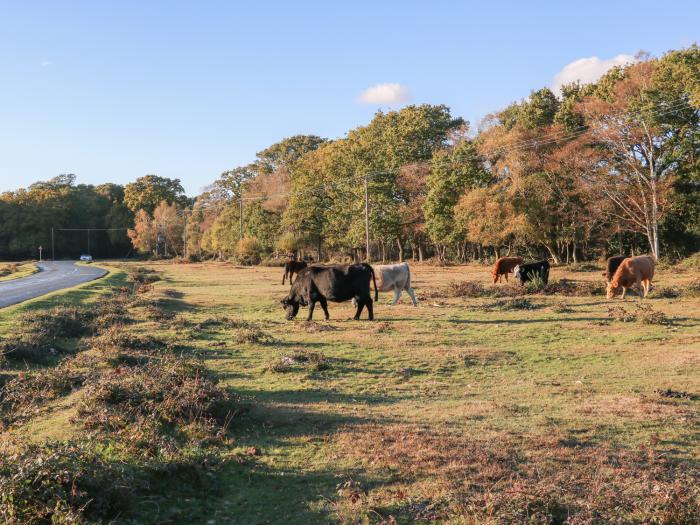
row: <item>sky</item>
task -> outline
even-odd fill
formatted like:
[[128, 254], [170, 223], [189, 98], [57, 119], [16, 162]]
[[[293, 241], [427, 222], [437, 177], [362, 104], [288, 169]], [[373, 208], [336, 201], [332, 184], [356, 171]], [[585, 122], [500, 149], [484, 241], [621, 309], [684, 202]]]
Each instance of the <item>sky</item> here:
[[378, 109], [397, 109], [409, 103], [447, 104], [455, 116], [462, 116], [475, 125], [487, 114], [529, 94], [531, 90], [575, 79], [593, 81], [611, 65], [628, 62], [640, 49], [657, 56], [700, 40], [700, 1], [682, 1], [494, 2], [397, 1], [309, 2], [121, 1], [117, 2], [0, 0], [0, 191], [12, 190], [65, 173], [76, 173], [79, 183], [128, 182], [150, 173], [181, 180], [189, 196], [198, 194], [224, 171], [254, 161], [256, 152], [286, 137], [301, 133], [337, 139], [354, 127], [368, 123]]

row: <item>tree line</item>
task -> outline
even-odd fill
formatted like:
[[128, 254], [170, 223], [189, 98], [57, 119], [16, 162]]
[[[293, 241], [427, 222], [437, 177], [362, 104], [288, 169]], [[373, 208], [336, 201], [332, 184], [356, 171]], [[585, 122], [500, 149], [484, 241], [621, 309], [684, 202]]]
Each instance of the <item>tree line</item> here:
[[[700, 48], [695, 45], [654, 58], [640, 55], [636, 63], [612, 69], [594, 84], [566, 84], [558, 94], [545, 87], [489, 116], [475, 129], [443, 105], [411, 105], [397, 111], [378, 112], [369, 124], [355, 128], [336, 141], [310, 135], [291, 136], [258, 153], [254, 162], [225, 172], [202, 194], [188, 200], [178, 181], [150, 175], [127, 185], [76, 186], [69, 176], [0, 196], [0, 240], [0, 253], [26, 257], [38, 242], [44, 242], [50, 224], [93, 224], [130, 228], [105, 236], [100, 248], [107, 255], [118, 255], [129, 243], [142, 254], [199, 258], [233, 258], [250, 262], [291, 253], [321, 259], [422, 260], [429, 257], [460, 262], [512, 253], [549, 258], [556, 263], [598, 258], [615, 253], [646, 253], [677, 258], [700, 249]], [[370, 246], [365, 245], [368, 224]]]

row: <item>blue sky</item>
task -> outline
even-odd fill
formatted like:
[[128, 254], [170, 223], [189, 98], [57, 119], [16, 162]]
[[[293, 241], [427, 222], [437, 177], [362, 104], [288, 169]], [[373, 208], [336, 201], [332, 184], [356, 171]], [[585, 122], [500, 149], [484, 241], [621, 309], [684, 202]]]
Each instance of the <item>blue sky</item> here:
[[[148, 173], [181, 179], [188, 193], [193, 196], [225, 170], [252, 161], [256, 152], [289, 135], [308, 132], [335, 139], [354, 127], [368, 122], [379, 107], [399, 107], [404, 103], [442, 103], [474, 123], [488, 113], [528, 94], [531, 89], [549, 85], [565, 66], [583, 58], [598, 57], [581, 64], [584, 77], [604, 67], [612, 58], [644, 50], [656, 55], [700, 41], [700, 4], [696, 1], [668, 2], [477, 2], [245, 2], [134, 2], [0, 1], [0, 191], [14, 189], [64, 173], [75, 173], [82, 183], [127, 182]], [[361, 96], [368, 88], [385, 83], [400, 85], [379, 90], [380, 105], [362, 103]]]

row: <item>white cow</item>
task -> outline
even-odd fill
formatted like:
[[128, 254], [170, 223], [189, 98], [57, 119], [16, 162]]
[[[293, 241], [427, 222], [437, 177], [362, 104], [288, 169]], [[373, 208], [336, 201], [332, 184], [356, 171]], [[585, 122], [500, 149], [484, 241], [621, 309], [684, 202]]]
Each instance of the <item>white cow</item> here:
[[411, 277], [410, 268], [407, 263], [398, 263], [400, 264], [378, 265], [373, 267], [376, 277], [378, 290], [382, 292], [388, 292], [393, 290], [394, 296], [392, 306], [398, 302], [402, 290], [406, 290], [412, 301], [414, 306], [417, 306], [417, 300], [413, 289], [411, 286]]

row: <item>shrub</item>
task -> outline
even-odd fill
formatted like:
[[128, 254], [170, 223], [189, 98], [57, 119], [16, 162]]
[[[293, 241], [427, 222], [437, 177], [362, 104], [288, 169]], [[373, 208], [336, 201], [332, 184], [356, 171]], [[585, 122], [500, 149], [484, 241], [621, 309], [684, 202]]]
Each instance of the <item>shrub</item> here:
[[0, 269], [0, 277], [4, 277], [18, 272], [19, 270], [19, 264], [15, 263], [10, 263], [12, 264], [3, 265]]
[[18, 319], [14, 337], [0, 342], [0, 353], [16, 360], [25, 360], [33, 362], [44, 362], [60, 351], [59, 344], [64, 340], [83, 336], [93, 331], [92, 322], [95, 314], [86, 309], [69, 306], [60, 306], [47, 311], [28, 312], [21, 315]]
[[258, 239], [254, 237], [244, 237], [238, 241], [236, 251], [237, 256], [243, 264], [256, 264], [260, 262], [261, 255], [263, 248]]
[[544, 294], [549, 295], [557, 294], [567, 296], [598, 296], [605, 295], [605, 287], [602, 282], [582, 281], [577, 281], [566, 279], [562, 279], [554, 282], [551, 282], [542, 290]]
[[154, 271], [146, 268], [141, 267], [137, 267], [129, 270], [127, 278], [128, 281], [137, 284], [145, 285], [160, 281], [161, 277]]
[[532, 275], [530, 280], [524, 284], [523, 288], [526, 293], [536, 293], [544, 290], [547, 285], [544, 280], [540, 275]]
[[602, 267], [594, 263], [590, 262], [580, 262], [576, 263], [573, 263], [568, 266], [568, 270], [574, 272], [597, 272], [602, 270]]
[[75, 366], [72, 361], [65, 361], [55, 368], [49, 368], [30, 374], [21, 373], [6, 383], [0, 392], [0, 408], [6, 421], [14, 421], [30, 416], [33, 412], [33, 408], [37, 407], [43, 403], [69, 394], [74, 390], [82, 386], [88, 373], [84, 368]]
[[448, 288], [450, 296], [455, 297], [469, 297], [471, 298], [482, 297], [486, 295], [486, 291], [483, 285], [480, 283], [472, 281], [464, 281], [460, 282], [454, 282], [450, 283]]
[[700, 252], [696, 252], [696, 253], [679, 262], [676, 266], [681, 269], [686, 270], [691, 270], [700, 271]]
[[78, 413], [87, 428], [119, 431], [133, 425], [137, 427], [144, 422], [154, 422], [159, 429], [171, 425], [184, 426], [194, 423], [210, 424], [214, 423], [223, 424], [228, 412], [230, 397], [226, 391], [218, 387], [209, 372], [201, 366], [177, 356], [165, 356], [151, 361], [142, 366], [119, 366], [86, 386], [79, 407]]
[[75, 524], [124, 522], [137, 523], [127, 518], [134, 516], [138, 503], [164, 497], [163, 488], [170, 492], [191, 494], [192, 491], [213, 491], [211, 470], [217, 466], [217, 459], [206, 453], [181, 454], [168, 460], [154, 459], [143, 461], [118, 461], [110, 459], [101, 450], [114, 448], [111, 444], [100, 443], [85, 438], [64, 442], [51, 442], [40, 445], [21, 446], [16, 454], [0, 454], [0, 521], [11, 525], [28, 524]]
[[500, 299], [490, 304], [486, 305], [487, 309], [506, 311], [513, 310], [531, 310], [540, 308], [540, 306], [523, 297], [513, 297], [511, 298]]

